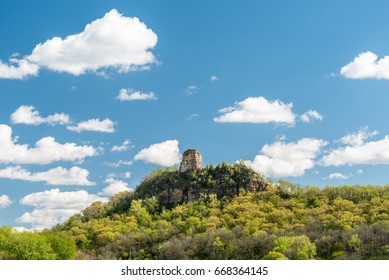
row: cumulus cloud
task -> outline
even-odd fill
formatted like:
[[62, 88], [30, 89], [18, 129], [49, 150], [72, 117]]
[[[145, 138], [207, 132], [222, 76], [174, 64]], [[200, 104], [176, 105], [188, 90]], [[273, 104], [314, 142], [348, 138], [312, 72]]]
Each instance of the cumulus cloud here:
[[334, 179], [347, 179], [353, 176], [351, 175], [347, 175], [337, 172], [335, 173], [333, 173], [326, 177], [325, 179], [333, 180]]
[[357, 57], [355, 57], [353, 61], [346, 65], [341, 68], [340, 72], [344, 77], [354, 79], [364, 79], [368, 78], [379, 79], [389, 79], [389, 56], [385, 56], [379, 60], [377, 55], [372, 52], [368, 51], [360, 53]]
[[131, 191], [131, 190], [126, 182], [112, 178], [108, 178], [104, 181], [109, 185], [103, 189], [102, 192], [100, 192], [97, 194], [103, 196], [107, 196], [109, 197], [114, 195], [120, 192], [125, 191]]
[[74, 75], [81, 75], [88, 71], [96, 71], [103, 68], [113, 67], [123, 72], [139, 69], [151, 63], [156, 63], [156, 59], [150, 50], [156, 46], [157, 42], [157, 35], [137, 18], [130, 18], [122, 15], [114, 9], [105, 14], [103, 18], [95, 20], [86, 26], [83, 32], [73, 35], [68, 36], [64, 39], [57, 37], [48, 40], [44, 43], [37, 45], [28, 59], [33, 62], [49, 69], [60, 72], [67, 72]]
[[0, 125], [0, 163], [27, 164], [47, 164], [58, 161], [80, 161], [89, 156], [93, 156], [97, 154], [96, 149], [91, 146], [78, 146], [74, 143], [69, 143], [61, 144], [55, 141], [54, 137], [45, 137], [37, 141], [34, 148], [30, 148], [27, 144], [17, 144], [16, 140], [12, 138], [12, 128], [7, 125]]
[[24, 79], [25, 77], [32, 76], [37, 76], [39, 72], [39, 66], [33, 63], [32, 63], [25, 59], [17, 59], [13, 57], [9, 59], [9, 63], [3, 63], [0, 59], [0, 78], [9, 79]]
[[12, 202], [8, 196], [6, 195], [1, 195], [0, 198], [0, 209], [3, 208], [5, 208], [12, 204]]
[[122, 144], [118, 146], [116, 145], [112, 147], [111, 151], [114, 152], [121, 152], [126, 151], [130, 149], [130, 144], [131, 144], [130, 140], [126, 139]]
[[216, 81], [220, 79], [216, 76], [216, 75], [212, 75], [210, 78], [211, 81]]
[[141, 160], [145, 162], [154, 164], [166, 167], [175, 165], [179, 163], [181, 156], [179, 152], [179, 146], [178, 148], [179, 142], [176, 140], [168, 140], [161, 143], [153, 144], [147, 148], [143, 149], [135, 155], [134, 160]]
[[12, 227], [13, 230], [17, 232], [33, 232], [36, 230], [34, 229], [28, 229], [24, 227]]
[[21, 198], [20, 203], [25, 205], [34, 207], [33, 211], [24, 213], [23, 215], [16, 219], [16, 223], [29, 223], [35, 228], [49, 228], [59, 223], [65, 222], [67, 218], [79, 212], [89, 206], [93, 201], [101, 201], [106, 202], [108, 198], [103, 198], [93, 194], [90, 194], [84, 190], [69, 192], [62, 192], [58, 189], [45, 190], [47, 191], [33, 193]]
[[364, 142], [357, 137], [346, 141], [352, 145], [337, 148], [331, 151], [321, 159], [321, 163], [325, 166], [339, 166], [346, 165], [365, 164], [372, 165], [385, 164], [385, 165], [389, 164], [389, 136], [385, 136], [383, 139], [376, 141]]
[[34, 173], [30, 172], [23, 168], [19, 166], [11, 166], [4, 169], [0, 169], [0, 178], [13, 179], [29, 181], [34, 182], [45, 182], [50, 185], [67, 185], [90, 186], [96, 184], [88, 180], [89, 172], [88, 170], [80, 168], [76, 166], [68, 169], [61, 167], [54, 168], [49, 170], [45, 172], [40, 172]]
[[346, 135], [340, 139], [340, 142], [347, 145], [356, 146], [364, 144], [366, 140], [367, 140], [375, 136], [380, 132], [376, 131], [369, 131], [369, 129], [367, 126], [362, 128], [357, 132]]
[[255, 157], [253, 161], [245, 161], [246, 164], [264, 175], [270, 177], [284, 177], [291, 176], [295, 177], [304, 175], [305, 171], [314, 167], [315, 163], [315, 159], [319, 154], [322, 148], [327, 144], [325, 141], [311, 138], [303, 138], [296, 142], [287, 143], [279, 141], [272, 144], [268, 144], [264, 145], [260, 152], [260, 154]]
[[309, 123], [316, 119], [321, 121], [323, 120], [323, 116], [316, 111], [314, 110], [310, 110], [304, 113], [304, 114], [300, 116], [301, 121], [305, 123]]
[[119, 91], [119, 95], [115, 98], [121, 101], [126, 101], [145, 100], [155, 100], [158, 98], [157, 97], [154, 92], [149, 92], [143, 93], [145, 92], [136, 91], [132, 89], [122, 89]]
[[71, 123], [69, 115], [62, 113], [58, 114], [58, 113], [44, 117], [41, 116], [39, 111], [35, 107], [26, 105], [21, 105], [11, 116], [11, 123], [16, 124], [39, 125], [45, 123], [51, 125], [55, 125], [57, 124], [64, 125], [68, 124], [67, 128], [68, 130], [80, 132], [85, 131], [91, 131], [111, 133], [115, 131], [114, 127], [115, 123], [107, 118], [101, 121], [97, 118], [98, 119], [91, 119], [84, 122], [81, 122], [75, 125], [70, 125]]
[[69, 124], [70, 120], [69, 116], [63, 113], [58, 114], [58, 113], [44, 117], [40, 116], [40, 112], [36, 110], [35, 106], [21, 105], [11, 116], [11, 123], [16, 124], [39, 125], [45, 123], [51, 125], [61, 124], [59, 125]]
[[98, 119], [92, 119], [82, 122], [81, 122], [74, 126], [67, 126], [67, 129], [73, 131], [80, 133], [84, 131], [90, 131], [107, 133], [111, 133], [115, 132], [114, 122], [107, 118], [106, 119], [101, 121], [97, 118]]
[[292, 111], [293, 103], [285, 104], [279, 100], [269, 101], [265, 98], [260, 96], [261, 97], [250, 97], [240, 102], [235, 102], [234, 106], [221, 109], [219, 111], [222, 115], [213, 119], [215, 122], [228, 123], [272, 123], [270, 122], [278, 123], [282, 123], [292, 125], [296, 122], [295, 121], [296, 115]]
[[62, 38], [58, 37], [54, 37], [43, 43], [36, 45], [31, 54], [23, 57], [23, 59], [10, 58], [8, 65], [0, 62], [0, 78], [21, 79], [29, 75], [34, 76], [38, 75], [39, 69], [42, 67], [58, 72], [65, 72], [76, 76], [90, 72], [104, 71], [105, 69], [112, 68], [116, 69], [120, 72], [126, 72], [147, 69], [157, 61], [151, 50], [156, 46], [158, 39], [156, 34], [137, 18], [125, 17], [116, 10], [113, 9], [101, 18], [95, 20], [89, 24], [87, 24], [82, 32]]

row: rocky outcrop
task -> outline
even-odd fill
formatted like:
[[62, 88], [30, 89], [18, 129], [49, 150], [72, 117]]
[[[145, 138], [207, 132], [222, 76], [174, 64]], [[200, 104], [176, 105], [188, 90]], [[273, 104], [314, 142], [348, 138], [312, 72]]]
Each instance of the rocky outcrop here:
[[[223, 180], [216, 180], [213, 186], [199, 186], [197, 182], [191, 181], [182, 181], [182, 183], [177, 185], [165, 185], [163, 190], [159, 192], [156, 196], [160, 204], [169, 207], [186, 202], [189, 202], [197, 200], [202, 197], [207, 197], [212, 194], [214, 194], [219, 198], [226, 197], [231, 198], [239, 194], [240, 190], [244, 190], [252, 192], [257, 192], [264, 191], [268, 188], [268, 184], [261, 178], [255, 177], [250, 180], [244, 184], [235, 184], [234, 180], [227, 182]], [[233, 187], [232, 185], [237, 185]]]
[[179, 170], [170, 168], [164, 170], [160, 169], [155, 171], [143, 180], [137, 188], [136, 192], [139, 198], [143, 198], [155, 196], [163, 207], [171, 207], [181, 203], [190, 202], [194, 201], [202, 197], [208, 197], [215, 194], [218, 198], [226, 197], [231, 198], [239, 194], [240, 190], [255, 192], [264, 191], [268, 188], [268, 184], [264, 178], [242, 162], [236, 163], [232, 165], [225, 163], [220, 164], [216, 166], [210, 165], [202, 168], [202, 158], [200, 153], [196, 149], [191, 149], [184, 152], [182, 161]]
[[183, 172], [192, 171], [202, 168], [202, 157], [200, 153], [195, 149], [188, 149], [183, 153], [183, 157], [180, 166], [179, 171], [183, 173]]

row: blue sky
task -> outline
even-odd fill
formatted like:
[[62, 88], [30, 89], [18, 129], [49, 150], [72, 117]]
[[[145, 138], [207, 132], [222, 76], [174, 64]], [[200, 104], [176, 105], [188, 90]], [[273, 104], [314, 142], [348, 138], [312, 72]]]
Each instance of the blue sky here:
[[389, 100], [389, 55], [388, 16], [389, 4], [384, 1], [271, 1], [107, 1], [17, 1], [1, 1], [0, 38], [0, 225], [29, 228], [50, 227], [79, 211], [95, 200], [105, 200], [118, 191], [134, 188], [149, 172], [160, 166], [176, 166], [180, 161], [181, 154], [188, 148], [196, 148], [202, 153], [204, 164], [233, 163], [240, 159], [272, 180], [285, 179], [301, 185], [325, 185], [386, 184], [389, 178], [389, 134], [387, 111]]

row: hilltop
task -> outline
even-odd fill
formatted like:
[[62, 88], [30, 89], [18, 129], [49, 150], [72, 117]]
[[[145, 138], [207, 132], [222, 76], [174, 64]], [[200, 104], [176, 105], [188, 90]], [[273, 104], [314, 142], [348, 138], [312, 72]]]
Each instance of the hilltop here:
[[253, 192], [266, 190], [268, 184], [262, 176], [241, 162], [231, 165], [224, 162], [216, 166], [210, 165], [206, 167], [202, 167], [202, 155], [195, 149], [189, 149], [184, 152], [179, 169], [172, 168], [162, 169], [157, 169], [143, 179], [136, 189], [135, 196], [142, 199], [155, 196], [162, 207], [170, 207], [187, 202], [198, 200], [202, 196], [208, 197], [213, 193], [219, 198], [225, 197], [230, 198], [239, 194], [241, 189]]
[[263, 191], [267, 189], [269, 185], [262, 176], [242, 163], [238, 163], [231, 165], [223, 163], [216, 166], [210, 165], [204, 168], [199, 168], [183, 172], [173, 168], [162, 169], [158, 169], [154, 171], [149, 175], [145, 177], [135, 190], [135, 196], [142, 199], [155, 196], [160, 204], [166, 207], [170, 207], [187, 202], [191, 202], [197, 200], [202, 196], [208, 197], [214, 193], [219, 199], [224, 197], [231, 198], [239, 194], [241, 189], [253, 192]]

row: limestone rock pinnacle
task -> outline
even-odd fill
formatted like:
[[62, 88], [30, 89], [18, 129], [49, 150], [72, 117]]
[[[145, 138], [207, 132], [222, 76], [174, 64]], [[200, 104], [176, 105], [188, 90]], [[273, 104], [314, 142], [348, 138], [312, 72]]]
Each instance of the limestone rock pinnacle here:
[[202, 168], [202, 157], [200, 153], [195, 149], [188, 149], [183, 153], [183, 157], [180, 166], [179, 171], [182, 172], [191, 171], [196, 170]]

